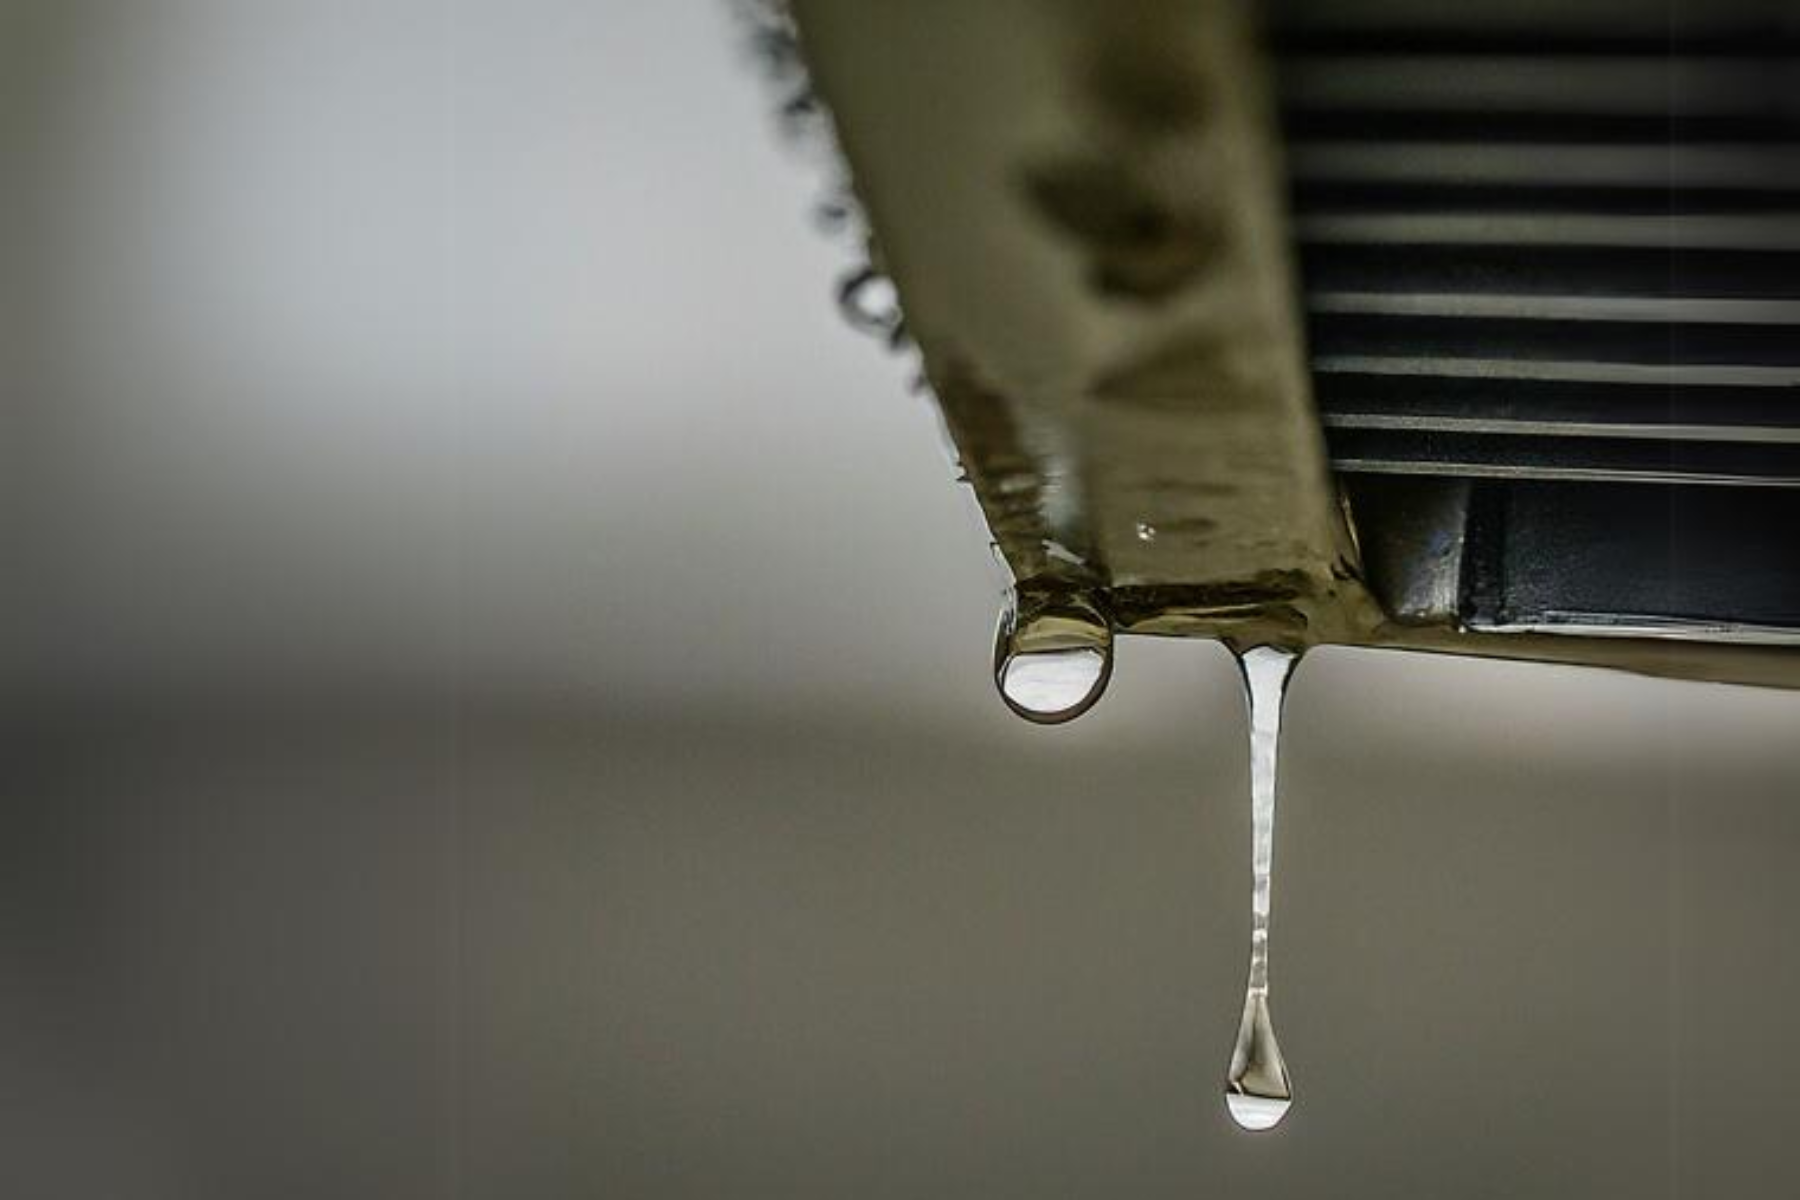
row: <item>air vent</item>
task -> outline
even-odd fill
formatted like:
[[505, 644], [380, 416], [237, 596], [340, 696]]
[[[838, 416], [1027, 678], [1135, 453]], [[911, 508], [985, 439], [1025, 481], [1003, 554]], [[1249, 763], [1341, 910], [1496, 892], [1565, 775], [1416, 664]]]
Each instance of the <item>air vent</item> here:
[[1682, 29], [1506, 25], [1461, 9], [1437, 28], [1343, 27], [1294, 19], [1274, 31], [1295, 229], [1304, 281], [1316, 397], [1339, 472], [1683, 485], [1800, 488], [1800, 86], [1800, 41], [1790, 23], [1742, 18]]

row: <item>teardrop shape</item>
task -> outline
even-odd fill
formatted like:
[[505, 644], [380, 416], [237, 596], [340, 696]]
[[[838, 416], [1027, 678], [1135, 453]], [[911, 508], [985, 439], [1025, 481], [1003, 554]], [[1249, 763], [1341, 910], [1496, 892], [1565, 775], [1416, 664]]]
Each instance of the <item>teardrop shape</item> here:
[[1022, 600], [1003, 615], [996, 636], [995, 679], [1002, 698], [1015, 713], [1037, 723], [1053, 724], [1071, 720], [1091, 707], [1103, 692], [1112, 670], [1112, 638], [1109, 624], [1092, 604], [1074, 595], [1050, 599]]
[[1229, 1112], [1238, 1125], [1247, 1130], [1260, 1131], [1272, 1128], [1284, 1118], [1292, 1102], [1291, 1081], [1276, 1038], [1265, 993], [1253, 992], [1247, 995], [1226, 1084], [1226, 1099]]

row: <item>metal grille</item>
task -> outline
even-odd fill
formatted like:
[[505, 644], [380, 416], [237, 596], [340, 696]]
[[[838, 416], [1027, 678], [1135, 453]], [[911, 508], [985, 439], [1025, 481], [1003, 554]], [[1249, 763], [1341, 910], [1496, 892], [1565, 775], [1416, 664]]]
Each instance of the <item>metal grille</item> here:
[[1791, 17], [1730, 19], [1695, 29], [1484, 27], [1471, 11], [1470, 22], [1427, 30], [1278, 23], [1273, 35], [1318, 403], [1339, 472], [1800, 488], [1800, 36]]

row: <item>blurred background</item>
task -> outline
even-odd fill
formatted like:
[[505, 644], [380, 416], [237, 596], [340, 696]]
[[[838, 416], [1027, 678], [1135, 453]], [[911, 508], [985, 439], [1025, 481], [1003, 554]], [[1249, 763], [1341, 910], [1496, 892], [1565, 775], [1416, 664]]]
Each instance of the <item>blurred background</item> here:
[[1238, 1132], [1219, 1098], [1248, 957], [1248, 771], [1235, 668], [1216, 645], [1126, 639], [1107, 699], [1071, 727], [1027, 727], [993, 696], [988, 655], [1001, 584], [911, 365], [844, 327], [830, 296], [852, 253], [811, 224], [826, 169], [781, 138], [734, 10], [720, 0], [146, 0], [0, 0], [0, 1194], [37, 1197], [1364, 1196], [1704, 1196], [1800, 1194], [1791, 1079], [1800, 1067], [1800, 697], [1550, 667], [1322, 650], [1303, 663], [1291, 699], [1276, 859], [1273, 1001], [1298, 1100], [1274, 1134]]

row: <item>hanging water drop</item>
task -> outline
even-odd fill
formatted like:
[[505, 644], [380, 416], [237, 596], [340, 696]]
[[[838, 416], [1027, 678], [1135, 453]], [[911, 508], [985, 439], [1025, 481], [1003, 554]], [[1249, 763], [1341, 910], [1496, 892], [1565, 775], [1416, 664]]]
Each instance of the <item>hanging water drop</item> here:
[[1033, 722], [1051, 724], [1070, 720], [1089, 709], [1104, 690], [1112, 668], [1112, 637], [1109, 622], [1089, 603], [1073, 595], [1045, 598], [1023, 596], [1003, 615], [996, 635], [995, 680], [1003, 699], [1014, 712]]
[[838, 284], [838, 305], [846, 320], [855, 328], [882, 339], [891, 346], [900, 347], [904, 338], [904, 323], [898, 292], [892, 280], [872, 266], [863, 266], [848, 273]]
[[858, 205], [847, 183], [842, 183], [828, 190], [826, 194], [814, 203], [811, 213], [814, 225], [821, 233], [831, 236], [854, 231], [865, 224]]
[[1295, 652], [1272, 646], [1257, 646], [1239, 653], [1238, 662], [1244, 679], [1250, 727], [1252, 822], [1252, 931], [1251, 958], [1243, 1012], [1227, 1076], [1225, 1092], [1228, 1111], [1237, 1124], [1248, 1130], [1267, 1130], [1282, 1121], [1292, 1103], [1292, 1083], [1276, 1037], [1269, 1006], [1269, 937], [1272, 855], [1281, 714], [1287, 685], [1299, 656]]

